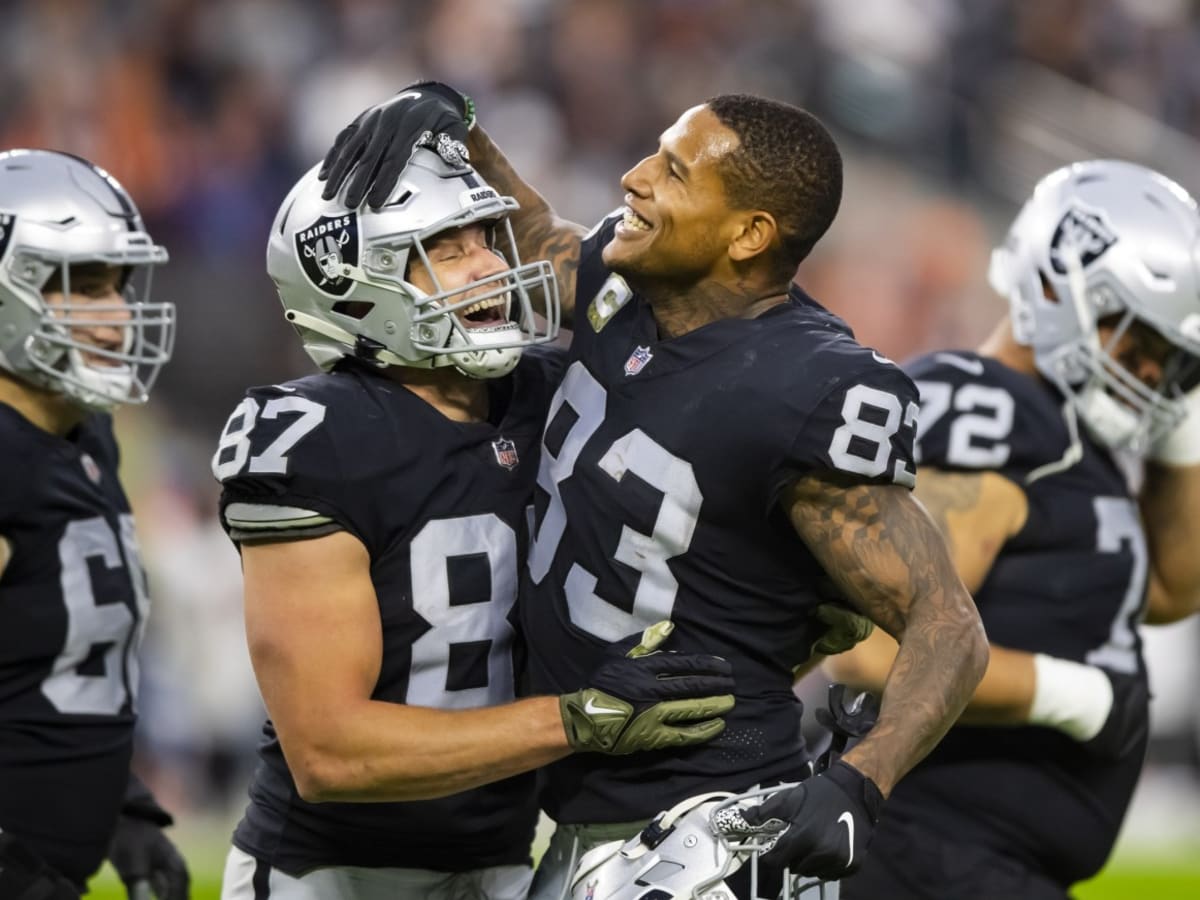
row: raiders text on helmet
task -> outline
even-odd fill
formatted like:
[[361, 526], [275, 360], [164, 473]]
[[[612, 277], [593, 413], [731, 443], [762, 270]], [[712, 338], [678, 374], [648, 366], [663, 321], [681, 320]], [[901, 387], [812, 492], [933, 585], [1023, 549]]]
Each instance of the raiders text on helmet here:
[[[452, 365], [471, 377], [497, 377], [512, 371], [524, 347], [553, 340], [557, 335], [559, 316], [558, 286], [549, 262], [520, 263], [507, 215], [518, 207], [514, 199], [500, 196], [467, 166], [451, 166], [430, 150], [417, 149], [388, 200], [379, 210], [347, 210], [336, 201], [322, 201], [316, 166], [306, 174], [285, 199], [274, 222], [267, 250], [267, 269], [277, 286], [287, 319], [297, 327], [307, 352], [323, 370], [350, 355], [377, 364], [427, 368]], [[510, 266], [459, 288], [443, 290], [425, 250], [425, 243], [440, 232], [477, 223], [485, 224], [502, 241], [492, 249]], [[502, 298], [503, 321], [472, 328], [462, 320], [476, 303]], [[437, 290], [428, 294], [407, 279], [411, 266], [424, 266]], [[546, 317], [540, 323], [534, 312], [535, 304]]]
[[[0, 368], [38, 387], [67, 395], [84, 406], [103, 408], [119, 403], [144, 403], [156, 376], [172, 353], [175, 320], [173, 303], [148, 303], [151, 267], [167, 262], [167, 252], [146, 234], [139, 212], [121, 185], [103, 170], [79, 158], [46, 150], [16, 150], [0, 153]], [[117, 304], [71, 302], [70, 267], [91, 263], [121, 267], [123, 301]], [[121, 329], [120, 347], [100, 347], [89, 341], [82, 332], [100, 326]], [[48, 304], [42, 292], [55, 274], [60, 275], [63, 303]]]

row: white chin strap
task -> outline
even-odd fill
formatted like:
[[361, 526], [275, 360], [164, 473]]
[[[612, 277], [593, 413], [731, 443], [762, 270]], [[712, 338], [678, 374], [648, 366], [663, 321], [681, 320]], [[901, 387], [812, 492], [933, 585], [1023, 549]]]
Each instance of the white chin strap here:
[[134, 371], [132, 366], [126, 364], [108, 367], [89, 365], [79, 350], [71, 349], [68, 353], [68, 362], [71, 378], [63, 380], [62, 391], [82, 404], [92, 408], [104, 410], [121, 403], [130, 401], [134, 385]]
[[496, 345], [509, 344], [523, 335], [519, 325], [510, 322], [497, 326], [471, 329], [464, 334], [458, 329], [453, 330], [449, 336], [447, 352], [440, 357], [466, 375], [475, 378], [497, 378], [508, 374], [517, 366], [523, 348], [511, 346], [496, 348]]
[[1087, 430], [1095, 440], [1106, 447], [1115, 448], [1127, 447], [1136, 452], [1141, 449], [1139, 445], [1146, 437], [1146, 430], [1143, 426], [1144, 418], [1131, 408], [1123, 404], [1108, 393], [1099, 379], [1093, 378], [1075, 395], [1075, 402], [1079, 417]]

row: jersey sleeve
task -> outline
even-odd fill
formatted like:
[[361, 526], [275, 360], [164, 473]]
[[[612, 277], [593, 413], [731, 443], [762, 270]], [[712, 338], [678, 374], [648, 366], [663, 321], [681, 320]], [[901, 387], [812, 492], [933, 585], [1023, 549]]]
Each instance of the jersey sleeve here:
[[356, 488], [354, 479], [346, 477], [348, 467], [346, 437], [339, 434], [331, 399], [318, 391], [276, 386], [252, 389], [229, 417], [213, 458], [213, 473], [222, 486], [220, 509], [222, 524], [236, 542], [307, 539], [345, 529], [369, 545], [366, 537], [373, 533], [369, 492]]
[[913, 361], [906, 367], [919, 389], [921, 407], [917, 435], [917, 462], [921, 465], [950, 470], [1004, 470], [1014, 461], [1013, 444], [1016, 404], [1013, 393], [995, 377], [975, 354], [937, 353]]
[[808, 413], [781, 466], [776, 491], [793, 478], [822, 473], [834, 474], [853, 483], [898, 484], [911, 489], [915, 483], [915, 455], [914, 448], [918, 407], [916, 386], [900, 368], [872, 354], [855, 367], [827, 378], [827, 387]]

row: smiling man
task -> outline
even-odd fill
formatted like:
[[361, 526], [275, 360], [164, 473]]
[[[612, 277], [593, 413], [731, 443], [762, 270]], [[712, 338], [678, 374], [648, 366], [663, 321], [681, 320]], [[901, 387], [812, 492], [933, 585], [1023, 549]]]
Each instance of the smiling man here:
[[[248, 808], [234, 835], [221, 895], [228, 900], [458, 900], [523, 900], [532, 874], [528, 863], [537, 807], [532, 769], [574, 753], [621, 754], [683, 746], [715, 737], [733, 700], [729, 663], [705, 654], [652, 652], [667, 632], [656, 628], [637, 650], [632, 640], [608, 649], [573, 687], [515, 701], [520, 646], [514, 605], [545, 413], [561, 371], [562, 350], [546, 346], [556, 334], [558, 300], [553, 273], [546, 262], [519, 263], [507, 223], [517, 204], [481, 182], [473, 170], [424, 149], [409, 162], [382, 210], [347, 212], [322, 198], [315, 168], [284, 198], [270, 235], [266, 263], [286, 312], [321, 373], [280, 385], [251, 389], [230, 417], [212, 462], [222, 486], [221, 516], [243, 559], [247, 635], [252, 661], [270, 717]], [[533, 297], [549, 317], [535, 323]]]
[[897, 366], [855, 342], [848, 327], [790, 281], [835, 217], [841, 198], [843, 168], [836, 144], [818, 120], [796, 107], [748, 95], [725, 95], [688, 110], [662, 134], [658, 148], [624, 175], [625, 206], [590, 231], [557, 218], [547, 202], [518, 176], [472, 117], [472, 106], [446, 84], [423, 84], [366, 113], [343, 132], [327, 159], [329, 195], [349, 176], [345, 200], [383, 204], [414, 144], [460, 143], [489, 182], [520, 201], [512, 222], [523, 254], [552, 259], [562, 287], [564, 316], [574, 314], [574, 335], [567, 373], [549, 408], [537, 494], [537, 526], [522, 603], [533, 689], [550, 692], [579, 679], [612, 639], [669, 614], [680, 649], [710, 648], [735, 666], [738, 703], [723, 734], [707, 746], [627, 760], [560, 761], [547, 768], [542, 805], [559, 826], [538, 872], [533, 898], [559, 898], [582, 853], [602, 842], [633, 835], [655, 814], [692, 795], [798, 780], [808, 772], [792, 670], [811, 663], [824, 580], [831, 577], [848, 602], [900, 641], [875, 732], [830, 770], [748, 815], [744, 827], [785, 833], [767, 861], [831, 880], [859, 866], [883, 797], [956, 719], [984, 667], [986, 647], [979, 619], [933, 524], [911, 495], [917, 390]]
[[186, 865], [162, 830], [172, 820], [131, 771], [138, 683], [138, 649], [150, 604], [131, 507], [118, 478], [119, 455], [110, 412], [117, 406], [142, 404], [171, 352], [175, 325], [173, 304], [150, 302], [148, 270], [167, 261], [167, 250], [153, 242], [130, 196], [109, 174], [81, 158], [45, 150], [12, 150], [0, 154], [0, 894], [18, 900], [77, 898], [107, 857], [135, 897], [150, 883], [160, 900], [185, 900], [189, 888]]

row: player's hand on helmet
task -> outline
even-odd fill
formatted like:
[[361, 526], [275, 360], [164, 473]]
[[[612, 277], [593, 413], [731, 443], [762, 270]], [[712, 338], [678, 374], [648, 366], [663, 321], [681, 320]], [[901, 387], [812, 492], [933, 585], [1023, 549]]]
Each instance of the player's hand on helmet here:
[[127, 815], [121, 815], [109, 851], [109, 860], [125, 885], [130, 897], [134, 897], [134, 888], [141, 882], [147, 882], [156, 900], [188, 900], [190, 878], [184, 859], [157, 823]]
[[470, 99], [448, 85], [433, 80], [410, 84], [392, 98], [365, 110], [338, 134], [320, 169], [319, 178], [327, 181], [322, 198], [332, 200], [345, 182], [346, 191], [343, 201], [347, 208], [358, 209], [365, 197], [373, 210], [385, 204], [416, 147], [428, 147], [449, 163], [463, 166], [469, 159], [465, 144], [469, 129], [474, 123], [474, 104]]
[[602, 663], [592, 674], [586, 688], [560, 697], [560, 709], [568, 741], [573, 749], [619, 755], [640, 751], [680, 747], [709, 741], [725, 728], [723, 716], [734, 707], [732, 667], [726, 660], [711, 655], [664, 652], [658, 649], [673, 628], [668, 620], [649, 627], [641, 634], [611, 645]]
[[839, 760], [823, 773], [769, 796], [759, 805], [729, 807], [714, 815], [713, 824], [732, 841], [755, 844], [764, 850], [763, 858], [779, 868], [788, 867], [795, 874], [833, 881], [852, 874], [862, 863], [883, 803], [882, 793], [872, 781], [849, 764]]
[[871, 635], [874, 629], [874, 624], [871, 620], [839, 601], [828, 601], [817, 606], [813, 614], [818, 621], [825, 625], [825, 630], [811, 646], [811, 654], [816, 655], [831, 656], [848, 651]]
[[10, 834], [0, 832], [0, 896], [6, 900], [80, 900], [80, 891], [71, 881], [51, 868], [41, 857]]

